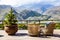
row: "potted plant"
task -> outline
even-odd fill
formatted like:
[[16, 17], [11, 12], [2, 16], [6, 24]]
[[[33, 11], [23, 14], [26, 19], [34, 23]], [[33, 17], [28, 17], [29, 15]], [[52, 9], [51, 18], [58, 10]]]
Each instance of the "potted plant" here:
[[13, 35], [18, 31], [18, 27], [16, 17], [14, 13], [13, 15], [13, 11], [11, 7], [11, 10], [9, 12], [5, 17], [4, 21], [3, 22], [4, 26], [4, 30], [9, 34], [7, 35]]
[[30, 24], [28, 24], [28, 35], [33, 36], [35, 37], [39, 35], [39, 30], [38, 32], [40, 24], [38, 23], [37, 25], [34, 21], [33, 25], [32, 23]]

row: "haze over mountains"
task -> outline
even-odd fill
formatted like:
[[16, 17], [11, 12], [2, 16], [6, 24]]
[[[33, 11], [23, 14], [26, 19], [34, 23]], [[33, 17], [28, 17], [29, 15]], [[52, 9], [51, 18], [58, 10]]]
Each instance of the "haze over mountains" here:
[[60, 6], [58, 7], [57, 5], [56, 7], [50, 4], [46, 4], [42, 3], [43, 4], [36, 3], [38, 4], [30, 4], [24, 5], [17, 7], [13, 7], [9, 5], [0, 5], [0, 20], [3, 20], [5, 16], [10, 10], [10, 8], [13, 8], [14, 14], [16, 14], [17, 19], [20, 20], [53, 20], [51, 19], [56, 20], [60, 20], [59, 16], [60, 18], [60, 13], [59, 15], [60, 11]]
[[19, 6], [16, 8], [15, 9], [19, 10], [23, 9], [21, 10], [25, 9], [37, 11], [41, 13], [43, 13], [45, 11], [49, 8], [53, 7], [53, 5], [52, 4], [42, 3], [36, 3], [34, 4], [28, 4], [20, 6]]
[[0, 20], [3, 20], [6, 14], [10, 11], [11, 7], [12, 6], [6, 5], [0, 5]]
[[48, 20], [54, 20], [52, 19], [56, 20], [60, 20], [60, 6], [56, 6], [58, 7], [53, 7], [49, 9], [42, 14], [47, 15], [52, 17]]

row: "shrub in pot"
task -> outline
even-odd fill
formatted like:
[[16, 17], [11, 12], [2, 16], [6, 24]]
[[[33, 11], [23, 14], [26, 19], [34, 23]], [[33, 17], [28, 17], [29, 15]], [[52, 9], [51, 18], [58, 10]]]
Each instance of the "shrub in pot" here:
[[18, 27], [16, 17], [14, 13], [13, 15], [13, 11], [11, 7], [11, 10], [9, 12], [5, 17], [4, 21], [3, 22], [4, 26], [4, 30], [9, 34], [7, 35], [13, 35], [18, 31]]

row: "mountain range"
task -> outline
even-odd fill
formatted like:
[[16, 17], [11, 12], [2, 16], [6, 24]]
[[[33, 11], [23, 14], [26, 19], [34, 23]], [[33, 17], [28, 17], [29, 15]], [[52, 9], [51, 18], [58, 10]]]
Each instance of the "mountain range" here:
[[48, 20], [54, 20], [52, 19], [56, 20], [60, 20], [60, 6], [54, 6], [56, 7], [48, 8], [50, 9], [46, 11], [42, 14], [47, 15], [52, 17]]
[[38, 12], [42, 14], [44, 12], [49, 8], [54, 7], [54, 5], [45, 3], [36, 3], [34, 4], [28, 4], [16, 7], [15, 9], [19, 11], [26, 9], [31, 10], [37, 11]]
[[59, 15], [60, 11], [59, 8], [60, 10], [60, 6], [58, 7], [57, 5], [56, 7], [50, 4], [46, 4], [42, 3], [44, 4], [30, 4], [24, 5], [17, 7], [13, 7], [9, 5], [0, 5], [0, 20], [4, 20], [5, 15], [9, 12], [12, 7], [15, 15], [16, 14], [17, 19], [20, 20], [50, 20], [52, 19], [56, 20], [60, 20], [59, 16], [60, 18], [60, 13]]

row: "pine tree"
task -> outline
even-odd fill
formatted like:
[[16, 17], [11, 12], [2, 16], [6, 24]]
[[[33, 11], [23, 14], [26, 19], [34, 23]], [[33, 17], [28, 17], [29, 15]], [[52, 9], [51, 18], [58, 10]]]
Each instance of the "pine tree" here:
[[4, 24], [6, 24], [10, 26], [10, 25], [17, 24], [17, 22], [15, 14], [13, 13], [13, 9], [11, 7], [11, 11], [10, 9], [9, 13], [7, 13], [7, 15], [5, 17]]

